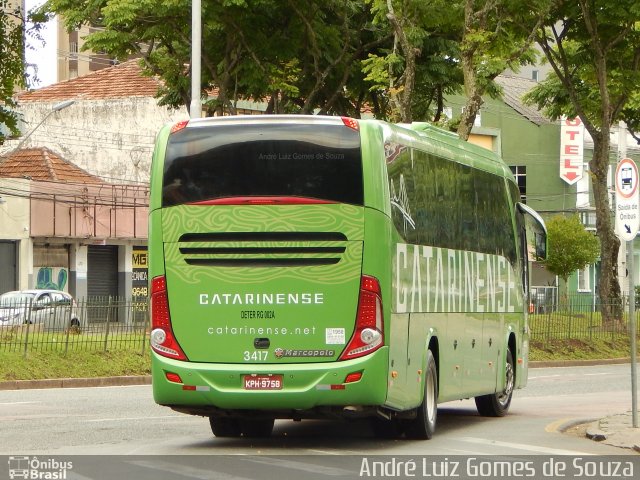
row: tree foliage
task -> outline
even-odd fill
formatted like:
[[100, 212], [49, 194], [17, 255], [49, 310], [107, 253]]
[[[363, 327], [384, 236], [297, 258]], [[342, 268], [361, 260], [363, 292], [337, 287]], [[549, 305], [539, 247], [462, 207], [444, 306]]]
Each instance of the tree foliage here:
[[[30, 42], [43, 42], [40, 33], [42, 22], [46, 20], [45, 15], [32, 13], [25, 14], [20, 5], [11, 6], [7, 0], [0, 0], [0, 59], [1, 63], [0, 70], [0, 125], [6, 126], [6, 132], [12, 135], [18, 135], [18, 115], [14, 109], [15, 105], [14, 96], [17, 90], [26, 86], [29, 79], [25, 71], [24, 53], [25, 45], [29, 48], [33, 48]], [[0, 146], [5, 141], [4, 129], [0, 129]], [[25, 21], [33, 23], [27, 28]]]
[[543, 263], [549, 271], [559, 276], [566, 282], [571, 274], [598, 260], [600, 248], [598, 238], [591, 233], [585, 230], [578, 216], [574, 215], [569, 217], [558, 215], [553, 217], [546, 222], [549, 250], [549, 254]]
[[[235, 114], [239, 100], [260, 99], [268, 102], [267, 113], [331, 113], [358, 116], [365, 105], [379, 118], [408, 122], [414, 120], [441, 121], [445, 95], [462, 92], [463, 85], [476, 101], [466, 112], [462, 122], [470, 129], [480, 104], [477, 96], [499, 94], [492, 81], [503, 69], [532, 61], [531, 53], [523, 25], [529, 25], [537, 16], [530, 13], [521, 14], [525, 1], [501, 0], [219, 0], [203, 3], [202, 92], [216, 92], [208, 98], [207, 106], [211, 112], [222, 109]], [[149, 71], [162, 77], [165, 85], [161, 95], [163, 104], [175, 106], [190, 104], [190, 0], [48, 0], [45, 11], [62, 15], [68, 29], [75, 29], [86, 23], [101, 27], [87, 37], [86, 48], [109, 53], [121, 60], [135, 54], [143, 58]], [[473, 14], [465, 25], [465, 10], [470, 4]]]
[[[327, 0], [221, 0], [213, 2], [203, 2], [202, 19], [202, 95], [211, 94], [206, 104], [211, 112], [223, 109], [232, 114], [236, 112], [238, 100], [248, 99], [268, 101], [268, 113], [334, 113], [358, 116], [368, 90], [359, 64], [371, 50], [391, 37], [374, 26], [367, 6], [361, 1]], [[67, 28], [74, 29], [90, 21], [103, 29], [88, 36], [85, 48], [107, 52], [122, 60], [134, 54], [143, 58], [149, 71], [162, 77], [165, 83], [161, 103], [173, 106], [190, 104], [190, 87], [189, 76], [191, 32], [190, 18], [191, 4], [190, 0], [48, 0], [46, 11], [63, 14]]]
[[497, 87], [493, 82], [497, 76], [507, 69], [518, 71], [521, 66], [534, 63], [537, 55], [533, 47], [536, 30], [544, 23], [549, 7], [549, 0], [538, 0], [537, 9], [531, 9], [529, 0], [459, 0], [462, 11], [462, 28], [460, 42], [460, 58], [464, 81], [464, 87], [467, 99], [457, 130], [458, 135], [464, 140], [468, 139], [477, 114], [483, 103], [483, 97], [487, 94], [494, 97], [498, 96]]
[[612, 125], [623, 119], [633, 128], [640, 126], [640, 94], [637, 87], [640, 83], [640, 4], [635, 0], [621, 0], [614, 2], [606, 0], [557, 0], [547, 25], [539, 30], [537, 38], [554, 73], [529, 94], [528, 101], [543, 109], [553, 118], [579, 116], [593, 140], [593, 156], [589, 163], [596, 213], [596, 226], [601, 245], [601, 272], [598, 288], [603, 306], [603, 316], [607, 319], [620, 319], [622, 315], [621, 293], [618, 278], [618, 254], [620, 243], [614, 231], [609, 201], [608, 182], [610, 159], [610, 137]]

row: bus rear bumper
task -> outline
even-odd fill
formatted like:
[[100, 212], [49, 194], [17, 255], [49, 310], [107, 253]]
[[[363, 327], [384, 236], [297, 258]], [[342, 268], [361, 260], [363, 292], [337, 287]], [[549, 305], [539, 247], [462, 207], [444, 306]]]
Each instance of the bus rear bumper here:
[[[152, 379], [154, 399], [157, 403], [187, 413], [205, 415], [209, 412], [245, 410], [263, 411], [312, 410], [321, 407], [339, 406], [343, 407], [380, 406], [384, 404], [387, 393], [388, 347], [384, 347], [365, 357], [340, 362], [295, 364], [216, 364], [179, 361], [162, 357], [152, 351]], [[281, 380], [281, 388], [270, 390], [245, 390], [245, 375], [270, 375]], [[363, 376], [357, 381], [345, 383], [347, 376], [360, 372]], [[181, 381], [175, 381], [178, 375]]]

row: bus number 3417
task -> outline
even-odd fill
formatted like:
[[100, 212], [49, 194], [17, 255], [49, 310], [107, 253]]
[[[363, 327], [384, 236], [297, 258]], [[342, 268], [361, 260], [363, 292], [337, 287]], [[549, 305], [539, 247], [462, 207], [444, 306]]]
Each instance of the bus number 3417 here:
[[268, 351], [244, 351], [243, 356], [244, 361], [248, 362], [251, 361], [262, 361], [262, 362], [266, 361], [268, 355]]

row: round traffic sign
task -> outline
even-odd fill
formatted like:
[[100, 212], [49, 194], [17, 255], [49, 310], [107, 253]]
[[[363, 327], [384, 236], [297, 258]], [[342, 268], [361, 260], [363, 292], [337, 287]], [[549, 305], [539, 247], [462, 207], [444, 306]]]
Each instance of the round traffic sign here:
[[616, 197], [615, 220], [615, 229], [617, 234], [621, 240], [628, 241], [634, 240], [640, 226], [639, 190], [638, 189], [639, 178], [637, 165], [633, 160], [626, 158], [620, 161], [617, 166], [615, 176]]

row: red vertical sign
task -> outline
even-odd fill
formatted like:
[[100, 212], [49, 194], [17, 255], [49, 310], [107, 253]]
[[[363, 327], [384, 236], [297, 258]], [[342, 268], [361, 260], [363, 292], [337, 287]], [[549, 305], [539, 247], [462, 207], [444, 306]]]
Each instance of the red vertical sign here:
[[583, 156], [584, 126], [579, 117], [572, 119], [563, 118], [561, 125], [560, 164], [560, 177], [571, 186], [583, 177]]

